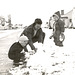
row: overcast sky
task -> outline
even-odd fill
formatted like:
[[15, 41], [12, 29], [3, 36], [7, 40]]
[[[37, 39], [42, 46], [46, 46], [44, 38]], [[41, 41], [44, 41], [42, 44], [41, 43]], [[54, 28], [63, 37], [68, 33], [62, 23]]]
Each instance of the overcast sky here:
[[73, 9], [74, 6], [75, 8], [75, 0], [0, 0], [0, 15], [6, 17], [7, 17], [7, 15], [11, 14], [12, 23], [15, 24], [16, 23], [20, 23], [25, 25], [33, 23], [33, 22], [35, 19], [36, 18], [40, 18], [44, 21], [43, 22], [47, 21], [50, 17], [51, 15], [52, 17], [53, 13], [59, 10], [60, 12], [60, 10], [64, 10], [65, 12], [66, 13]]

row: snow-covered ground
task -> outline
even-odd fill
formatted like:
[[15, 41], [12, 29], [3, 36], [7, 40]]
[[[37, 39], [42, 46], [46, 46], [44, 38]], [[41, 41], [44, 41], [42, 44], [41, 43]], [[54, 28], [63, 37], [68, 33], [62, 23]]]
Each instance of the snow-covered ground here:
[[[73, 29], [66, 29], [64, 35], [65, 33], [65, 39], [63, 43], [64, 46], [62, 47], [55, 46], [54, 41], [53, 43], [53, 39], [49, 39], [50, 34], [51, 36], [52, 30], [48, 29], [44, 29], [42, 30], [46, 33], [45, 42], [44, 40], [44, 45], [40, 46], [42, 45], [37, 43], [33, 44], [38, 48], [38, 50], [35, 54], [31, 55], [27, 63], [27, 66], [28, 68], [19, 69], [19, 67], [16, 74], [14, 75], [18, 74], [16, 75], [26, 75], [21, 73], [24, 73], [25, 71], [29, 71], [30, 74], [28, 75], [75, 75], [75, 48], [74, 44], [75, 40], [75, 34], [74, 36], [75, 30]], [[30, 50], [29, 46], [28, 47]]]
[[[23, 29], [16, 29], [18, 30], [14, 29], [12, 30], [0, 30], [0, 38], [7, 37], [5, 36], [11, 35], [9, 34], [19, 31], [21, 31], [22, 33]], [[18, 34], [18, 35], [19, 36], [21, 33]]]

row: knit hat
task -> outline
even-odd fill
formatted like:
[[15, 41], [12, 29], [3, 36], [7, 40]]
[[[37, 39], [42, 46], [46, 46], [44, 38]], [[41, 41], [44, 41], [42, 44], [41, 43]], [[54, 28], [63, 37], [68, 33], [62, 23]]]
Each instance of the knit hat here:
[[27, 38], [29, 37], [23, 35], [23, 37], [22, 35], [19, 39], [19, 42], [22, 41], [30, 40]]
[[59, 18], [61, 17], [60, 12], [58, 11], [54, 13], [53, 16], [53, 17], [56, 16]]
[[42, 20], [38, 18], [34, 20], [36, 21], [33, 23], [42, 24]]

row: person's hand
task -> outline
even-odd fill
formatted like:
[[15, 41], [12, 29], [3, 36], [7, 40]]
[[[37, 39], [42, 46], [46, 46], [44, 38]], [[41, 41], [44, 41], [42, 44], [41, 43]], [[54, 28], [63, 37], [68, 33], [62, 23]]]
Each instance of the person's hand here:
[[53, 36], [50, 36], [49, 39], [52, 39]]
[[27, 52], [31, 55], [35, 54], [35, 51], [33, 50], [31, 51]]

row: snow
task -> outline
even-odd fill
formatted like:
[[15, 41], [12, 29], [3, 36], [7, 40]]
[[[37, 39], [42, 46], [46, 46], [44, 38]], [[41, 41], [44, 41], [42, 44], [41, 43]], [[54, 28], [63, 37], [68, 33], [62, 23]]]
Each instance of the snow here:
[[[45, 41], [44, 40], [44, 45], [40, 44], [37, 43], [37, 42], [34, 44], [38, 49], [36, 53], [32, 55], [29, 56], [28, 54], [29, 59], [27, 61], [27, 68], [23, 68], [23, 69], [18, 68], [17, 72], [17, 75], [23, 75], [25, 75], [21, 73], [25, 72], [29, 72], [29, 75], [43, 75], [43, 73], [45, 73], [44, 75], [75, 75], [75, 49], [74, 44], [75, 38], [74, 34], [75, 30], [73, 29], [66, 29], [64, 35], [65, 33], [65, 39], [63, 43], [64, 46], [62, 47], [55, 46], [54, 41], [53, 43], [53, 38], [51, 39], [49, 39], [49, 37], [51, 34], [52, 30], [47, 29], [43, 29], [43, 30], [46, 34]], [[16, 74], [14, 74], [12, 75], [16, 75]]]
[[[0, 38], [6, 37], [6, 36], [10, 35], [10, 34], [18, 31], [22, 31], [22, 29], [14, 30], [15, 29], [11, 30], [0, 30]], [[17, 35], [20, 36], [20, 34]]]

